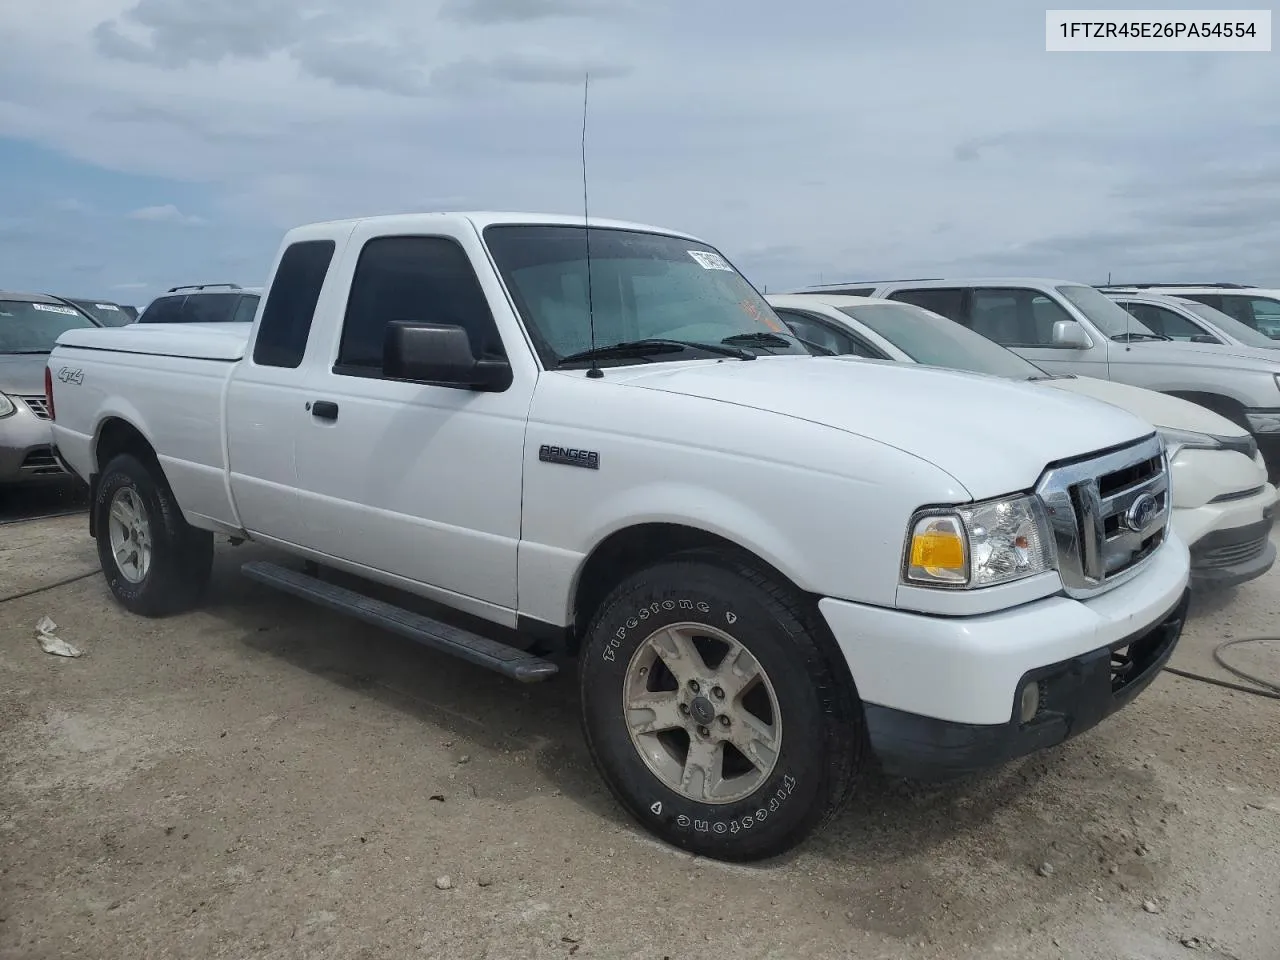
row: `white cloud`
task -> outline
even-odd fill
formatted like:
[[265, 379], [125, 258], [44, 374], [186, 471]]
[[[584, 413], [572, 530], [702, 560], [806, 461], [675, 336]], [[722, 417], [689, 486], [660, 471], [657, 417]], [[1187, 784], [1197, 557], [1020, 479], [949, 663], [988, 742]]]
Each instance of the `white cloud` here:
[[[54, 19], [30, 3], [0, 6], [0, 33], [8, 40], [0, 71], [0, 128], [102, 166], [195, 184], [209, 192], [203, 254], [213, 264], [242, 238], [268, 256], [282, 229], [311, 219], [422, 208], [424, 198], [463, 198], [474, 207], [580, 211], [581, 74], [593, 72], [588, 149], [593, 212], [688, 229], [709, 239], [770, 289], [844, 277], [1023, 271], [1088, 279], [1135, 270], [1154, 280], [1179, 272], [1280, 282], [1274, 204], [1280, 201], [1280, 131], [1272, 107], [1280, 60], [1258, 55], [1081, 55], [1044, 53], [1043, 10], [1010, 0], [872, 6], [817, 0], [723, 4], [611, 3], [594, 0], [361, 0], [355, 20], [349, 0], [65, 0]], [[163, 205], [145, 219], [192, 223], [176, 206]]]
[[133, 210], [128, 215], [129, 219], [150, 222], [197, 225], [205, 222], [201, 217], [184, 214], [174, 204], [154, 205]]

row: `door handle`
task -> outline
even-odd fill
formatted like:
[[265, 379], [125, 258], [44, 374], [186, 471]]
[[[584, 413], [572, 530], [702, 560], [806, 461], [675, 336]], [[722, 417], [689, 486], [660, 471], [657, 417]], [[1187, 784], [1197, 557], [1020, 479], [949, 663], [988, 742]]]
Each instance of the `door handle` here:
[[330, 401], [315, 401], [309, 405], [311, 410], [312, 416], [323, 420], [334, 421], [338, 418], [339, 409], [337, 403]]

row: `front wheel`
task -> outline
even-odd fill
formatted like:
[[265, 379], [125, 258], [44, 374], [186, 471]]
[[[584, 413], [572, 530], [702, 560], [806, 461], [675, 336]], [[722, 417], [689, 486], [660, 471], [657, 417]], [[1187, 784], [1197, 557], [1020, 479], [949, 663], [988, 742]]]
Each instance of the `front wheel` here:
[[865, 740], [860, 705], [842, 664], [834, 659], [816, 616], [791, 589], [727, 557], [703, 554], [671, 560], [633, 575], [615, 589], [592, 622], [583, 646], [580, 675], [583, 729], [594, 760], [614, 795], [650, 832], [683, 849], [722, 860], [751, 861], [783, 853], [836, 813], [847, 797], [863, 761]]
[[187, 524], [162, 473], [130, 454], [121, 454], [110, 461], [103, 472], [92, 507], [96, 512], [95, 525], [100, 563], [112, 594], [130, 612], [153, 617], [176, 613], [197, 603], [210, 577], [213, 554], [213, 534]]

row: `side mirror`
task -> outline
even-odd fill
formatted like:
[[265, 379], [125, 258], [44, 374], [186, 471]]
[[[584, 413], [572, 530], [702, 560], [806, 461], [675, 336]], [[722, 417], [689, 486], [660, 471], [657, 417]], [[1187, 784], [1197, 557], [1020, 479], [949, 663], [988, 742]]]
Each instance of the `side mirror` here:
[[511, 367], [506, 360], [480, 360], [474, 356], [468, 335], [463, 327], [455, 325], [393, 321], [388, 323], [384, 342], [383, 373], [387, 378], [481, 391], [502, 391], [511, 384]]
[[1056, 347], [1075, 349], [1088, 349], [1092, 344], [1085, 330], [1079, 322], [1074, 320], [1061, 320], [1054, 322], [1052, 333], [1052, 344]]
[[1222, 341], [1213, 336], [1206, 334], [1200, 334], [1198, 335], [1194, 335], [1190, 338], [1191, 342], [1211, 344], [1221, 344]]

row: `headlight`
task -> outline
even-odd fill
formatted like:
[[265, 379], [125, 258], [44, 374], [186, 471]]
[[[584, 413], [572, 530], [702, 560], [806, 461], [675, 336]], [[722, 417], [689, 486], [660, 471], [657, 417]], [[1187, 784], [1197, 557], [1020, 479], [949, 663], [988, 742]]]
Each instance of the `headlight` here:
[[1157, 432], [1171, 460], [1179, 449], [1185, 448], [1213, 450], [1225, 449], [1223, 442], [1218, 438], [1208, 434], [1167, 428], [1159, 428]]
[[0, 419], [6, 418], [16, 412], [16, 408], [12, 400], [4, 394], [0, 392]]
[[903, 575], [905, 583], [950, 588], [979, 588], [1017, 580], [1054, 569], [1053, 549], [1047, 521], [1038, 499], [1033, 496], [1018, 496], [947, 510], [923, 511], [913, 519], [907, 544]]

